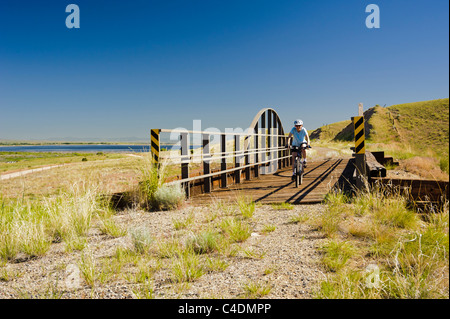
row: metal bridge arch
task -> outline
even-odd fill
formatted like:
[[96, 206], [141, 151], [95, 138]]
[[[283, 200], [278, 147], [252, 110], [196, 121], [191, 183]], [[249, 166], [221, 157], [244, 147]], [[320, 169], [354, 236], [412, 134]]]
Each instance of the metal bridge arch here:
[[[290, 161], [287, 157], [287, 152], [284, 147], [287, 140], [281, 120], [277, 112], [271, 108], [262, 108], [255, 116], [250, 124], [249, 128], [253, 130], [256, 136], [263, 134], [264, 138], [256, 138], [254, 141], [254, 149], [258, 150], [253, 161], [256, 163], [269, 161], [269, 165], [258, 166], [258, 171], [255, 171], [255, 176], [259, 176], [259, 174], [274, 174], [279, 168], [287, 166]], [[249, 149], [249, 143], [245, 143], [245, 149]], [[261, 150], [267, 149], [267, 152], [261, 152]], [[274, 159], [279, 159], [278, 161]]]
[[[252, 121], [249, 127], [256, 130], [257, 127], [260, 122], [263, 127], [272, 128], [272, 127], [279, 130], [276, 132], [280, 135], [284, 135], [284, 128], [283, 128], [281, 120], [275, 110], [271, 108], [264, 108], [259, 111], [255, 116]], [[266, 121], [267, 118], [267, 123]]]

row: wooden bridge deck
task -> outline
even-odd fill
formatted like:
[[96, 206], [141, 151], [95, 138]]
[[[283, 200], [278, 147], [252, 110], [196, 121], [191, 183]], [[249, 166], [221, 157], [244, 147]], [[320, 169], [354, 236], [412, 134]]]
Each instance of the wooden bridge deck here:
[[322, 202], [329, 191], [336, 183], [341, 178], [349, 173], [351, 164], [349, 159], [331, 159], [326, 161], [316, 162], [310, 162], [306, 168], [302, 185], [297, 188], [295, 186], [295, 182], [291, 180], [292, 168], [286, 168], [279, 170], [274, 174], [266, 175], [262, 175], [258, 178], [238, 184], [231, 185], [226, 188], [222, 188], [214, 190], [209, 194], [203, 194], [194, 196], [190, 198], [189, 202], [194, 205], [201, 205], [206, 204], [214, 200], [231, 201], [235, 201], [239, 195], [250, 196], [253, 201], [267, 204], [285, 202], [293, 204], [310, 204]]

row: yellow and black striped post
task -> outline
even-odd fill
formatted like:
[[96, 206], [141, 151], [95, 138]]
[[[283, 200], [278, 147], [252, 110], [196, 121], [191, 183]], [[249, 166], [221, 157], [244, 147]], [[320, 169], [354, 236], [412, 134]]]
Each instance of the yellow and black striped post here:
[[355, 116], [357, 117], [352, 117], [352, 119], [354, 126], [355, 153], [355, 158], [356, 180], [356, 184], [357, 188], [361, 190], [365, 187], [367, 178], [366, 169], [365, 146], [365, 139], [364, 120], [364, 116]]
[[356, 116], [358, 117], [353, 117], [354, 129], [355, 149], [355, 154], [364, 154], [365, 152], [365, 138], [364, 121], [364, 117], [362, 116]]
[[152, 162], [155, 164], [159, 164], [160, 143], [160, 129], [151, 129], [151, 146]]

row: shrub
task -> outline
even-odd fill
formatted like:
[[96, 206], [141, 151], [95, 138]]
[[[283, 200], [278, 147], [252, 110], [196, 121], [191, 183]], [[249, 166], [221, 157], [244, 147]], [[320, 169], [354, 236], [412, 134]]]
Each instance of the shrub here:
[[139, 181], [137, 193], [138, 204], [148, 210], [152, 209], [152, 203], [154, 200], [154, 194], [158, 188], [164, 184], [165, 178], [165, 171], [166, 165], [164, 164], [158, 167], [152, 161], [151, 155], [141, 157], [144, 160], [138, 165], [137, 169], [139, 176]]
[[377, 221], [381, 223], [401, 228], [410, 228], [414, 229], [418, 223], [418, 219], [415, 213], [411, 211], [406, 208], [406, 199], [402, 198], [389, 198], [382, 201], [383, 205], [380, 205], [374, 212], [374, 216]]
[[43, 224], [35, 220], [36, 221], [21, 221], [17, 226], [20, 231], [19, 235], [20, 247], [21, 251], [22, 251], [29, 256], [41, 256], [45, 254], [50, 247], [51, 242], [45, 232], [45, 228]]
[[221, 236], [219, 233], [212, 231], [206, 231], [199, 234], [192, 236], [186, 240], [186, 247], [191, 250], [198, 254], [202, 254], [212, 252], [216, 250], [219, 246], [219, 241], [221, 240]]
[[216, 271], [222, 271], [226, 269], [229, 265], [226, 261], [218, 258], [207, 258], [204, 266], [205, 270], [209, 272]]
[[254, 201], [250, 200], [252, 199], [244, 196], [240, 196], [237, 201], [238, 206], [241, 213], [244, 218], [252, 218], [255, 210], [256, 205]]
[[249, 225], [236, 218], [226, 218], [221, 222], [220, 227], [228, 237], [231, 243], [232, 242], [242, 242], [244, 241], [251, 236], [251, 231]]
[[263, 230], [262, 228], [262, 232], [266, 234], [272, 232], [276, 230], [276, 226], [272, 224], [267, 224], [269, 225], [264, 225]]
[[190, 225], [194, 222], [194, 216], [191, 212], [185, 219], [175, 219], [177, 218], [172, 219], [173, 224], [175, 229], [178, 230], [187, 228]]
[[323, 264], [328, 268], [328, 270], [336, 272], [337, 271], [344, 267], [348, 260], [350, 258], [354, 255], [355, 249], [351, 243], [347, 242], [342, 242], [330, 241], [322, 247], [322, 250], [325, 254], [322, 260]]
[[243, 297], [249, 299], [257, 299], [265, 296], [269, 294], [272, 288], [272, 285], [268, 282], [260, 282], [262, 281], [256, 282], [251, 281], [243, 284]]
[[172, 280], [179, 283], [184, 282], [190, 282], [194, 281], [203, 275], [205, 271], [201, 264], [198, 256], [190, 251], [191, 250], [187, 250], [182, 254], [173, 262], [172, 267]]
[[19, 241], [18, 239], [13, 232], [13, 228], [11, 227], [5, 228], [7, 227], [2, 227], [0, 234], [0, 261], [6, 261], [6, 260], [15, 258], [15, 257], [19, 251]]
[[339, 229], [339, 225], [342, 219], [343, 212], [341, 207], [337, 205], [328, 205], [325, 210], [317, 219], [319, 228], [329, 237], [333, 237], [337, 235]]
[[137, 253], [145, 253], [149, 250], [150, 246], [153, 241], [149, 230], [145, 227], [136, 227], [138, 228], [133, 228], [129, 231], [132, 241], [134, 247]]
[[174, 238], [170, 238], [170, 239], [163, 241], [159, 241], [157, 244], [157, 256], [160, 258], [172, 258], [172, 257], [181, 255], [183, 251], [183, 248], [181, 244], [178, 240]]
[[78, 265], [78, 266], [85, 281], [87, 285], [93, 288], [96, 284], [98, 279], [98, 274], [97, 263], [92, 251], [88, 250], [84, 251], [81, 255], [81, 259]]
[[51, 243], [65, 241], [68, 248], [82, 247], [86, 243], [81, 238], [87, 235], [90, 228], [92, 219], [98, 208], [96, 189], [87, 185], [79, 185], [75, 184], [71, 191], [54, 197], [41, 200], [32, 200], [16, 199], [7, 201], [0, 199], [0, 259], [14, 259], [18, 253], [23, 253], [30, 257], [44, 255], [50, 247]]
[[107, 234], [115, 238], [125, 236], [126, 234], [126, 230], [117, 224], [115, 222], [112, 217], [105, 217], [100, 220], [99, 230], [104, 234]]
[[144, 156], [143, 158], [144, 162], [139, 165], [138, 170], [140, 180], [136, 196], [139, 206], [142, 206], [148, 210], [154, 209], [159, 210], [168, 210], [178, 208], [185, 198], [185, 193], [181, 186], [176, 184], [170, 185], [164, 184], [167, 176], [167, 163], [164, 162], [159, 165], [155, 165], [152, 161], [151, 156]]
[[289, 223], [297, 224], [298, 223], [303, 223], [310, 219], [310, 216], [306, 215], [308, 214], [301, 213], [296, 214], [298, 215], [294, 215], [289, 218]]
[[177, 208], [181, 205], [185, 198], [185, 193], [183, 188], [178, 183], [173, 185], [162, 185], [161, 187], [157, 188], [153, 196], [152, 207], [159, 210], [168, 210]]

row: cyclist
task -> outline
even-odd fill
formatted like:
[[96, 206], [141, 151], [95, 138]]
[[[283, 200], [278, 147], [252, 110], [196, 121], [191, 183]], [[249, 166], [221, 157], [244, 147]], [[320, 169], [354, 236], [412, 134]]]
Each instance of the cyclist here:
[[[308, 148], [310, 145], [310, 141], [309, 136], [307, 130], [303, 126], [303, 121], [299, 119], [294, 121], [294, 126], [291, 130], [288, 136], [287, 143], [286, 147], [289, 147], [291, 138], [293, 137], [292, 145], [295, 146], [300, 147], [302, 143], [307, 143]], [[292, 178], [295, 179], [295, 157], [297, 156], [297, 152], [293, 150], [292, 155], [292, 163], [293, 173]], [[303, 165], [306, 169], [306, 150], [302, 148]]]

